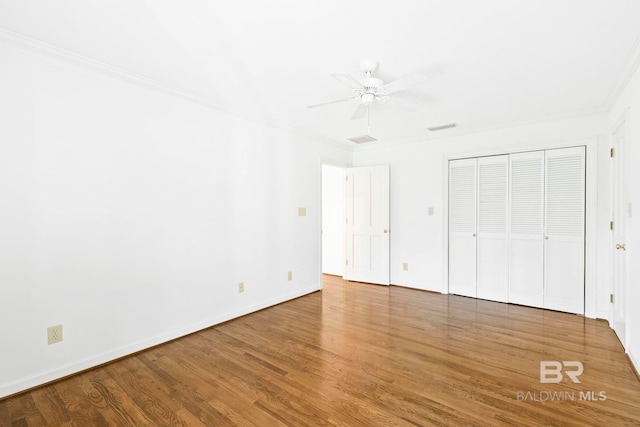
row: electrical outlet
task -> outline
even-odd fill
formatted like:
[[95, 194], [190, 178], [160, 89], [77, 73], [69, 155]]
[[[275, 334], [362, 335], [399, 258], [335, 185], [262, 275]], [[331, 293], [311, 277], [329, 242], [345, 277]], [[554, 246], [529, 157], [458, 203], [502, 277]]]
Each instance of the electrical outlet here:
[[404, 262], [406, 263], [403, 263], [402, 267], [403, 269], [403, 271], [408, 271], [408, 263]]
[[47, 328], [48, 344], [52, 344], [60, 342], [63, 340], [62, 325], [58, 325]]
[[239, 293], [243, 293], [245, 289], [244, 284], [244, 282], [240, 282], [238, 285], [238, 291]]
[[290, 281], [292, 280], [292, 271], [289, 271], [288, 273], [287, 280]]

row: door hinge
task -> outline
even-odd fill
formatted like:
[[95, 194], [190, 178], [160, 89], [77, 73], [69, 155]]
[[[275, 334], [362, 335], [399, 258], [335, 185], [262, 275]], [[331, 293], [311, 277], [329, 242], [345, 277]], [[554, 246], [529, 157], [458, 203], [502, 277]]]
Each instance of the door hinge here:
[[610, 221], [610, 230], [613, 231], [614, 229], [614, 221]]
[[345, 176], [347, 182], [349, 180], [349, 176], [347, 176], [349, 175]]
[[614, 303], [614, 294], [610, 294], [610, 303]]
[[347, 225], [349, 223], [349, 219], [347, 216], [346, 221]]
[[345, 259], [345, 264], [348, 265], [349, 265], [349, 263], [348, 258], [346, 261]]
[[615, 154], [614, 148], [611, 148], [610, 151], [610, 157], [613, 158], [614, 156], [614, 152]]

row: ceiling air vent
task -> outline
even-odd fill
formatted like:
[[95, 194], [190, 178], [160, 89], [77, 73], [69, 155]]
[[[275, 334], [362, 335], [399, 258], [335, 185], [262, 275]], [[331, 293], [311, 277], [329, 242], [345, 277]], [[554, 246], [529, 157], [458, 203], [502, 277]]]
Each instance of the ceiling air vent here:
[[447, 129], [455, 128], [457, 127], [457, 123], [449, 123], [451, 124], [446, 124], [438, 126], [430, 127], [427, 128], [428, 130], [433, 132], [435, 131], [439, 131]]
[[368, 135], [363, 135], [365, 136], [361, 136], [347, 139], [355, 143], [359, 144], [373, 142], [378, 140]]

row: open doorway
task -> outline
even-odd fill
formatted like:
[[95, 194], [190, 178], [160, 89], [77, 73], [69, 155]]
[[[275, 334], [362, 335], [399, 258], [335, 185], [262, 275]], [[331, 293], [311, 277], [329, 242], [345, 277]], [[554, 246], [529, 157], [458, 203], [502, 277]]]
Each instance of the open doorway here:
[[340, 167], [323, 164], [322, 169], [322, 266], [322, 273], [344, 277], [345, 259], [344, 253], [345, 247], [345, 174], [345, 169]]

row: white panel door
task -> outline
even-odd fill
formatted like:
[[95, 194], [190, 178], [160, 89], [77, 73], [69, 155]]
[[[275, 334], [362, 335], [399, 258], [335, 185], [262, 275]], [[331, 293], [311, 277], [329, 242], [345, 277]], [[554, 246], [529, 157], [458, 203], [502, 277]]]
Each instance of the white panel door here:
[[626, 239], [627, 227], [627, 217], [629, 213], [629, 185], [627, 177], [626, 156], [627, 145], [626, 126], [624, 122], [617, 127], [612, 136], [614, 154], [612, 160], [612, 213], [613, 227], [611, 247], [612, 252], [612, 284], [613, 304], [612, 311], [613, 327], [619, 339], [626, 349], [627, 344], [626, 335], [626, 308], [627, 300], [626, 293], [627, 263]]
[[346, 249], [347, 255], [345, 274], [346, 280], [389, 285], [389, 165], [361, 167], [347, 169], [346, 204]]
[[543, 307], [544, 263], [543, 223], [544, 219], [544, 151], [511, 154], [509, 158], [510, 168], [510, 208], [509, 241], [509, 302], [519, 304], [536, 307]]
[[544, 308], [580, 314], [584, 314], [584, 245], [585, 223], [585, 147], [572, 148], [549, 150], [545, 152], [546, 163], [545, 192], [545, 255]]
[[507, 302], [508, 298], [508, 207], [508, 155], [480, 157], [477, 162], [478, 173], [477, 232], [477, 297], [496, 301]]
[[476, 210], [477, 204], [476, 177], [477, 159], [452, 160], [449, 163], [449, 288], [449, 292], [455, 294], [476, 297]]

